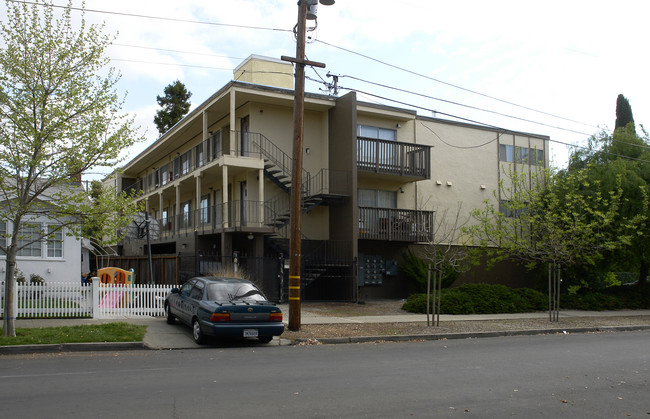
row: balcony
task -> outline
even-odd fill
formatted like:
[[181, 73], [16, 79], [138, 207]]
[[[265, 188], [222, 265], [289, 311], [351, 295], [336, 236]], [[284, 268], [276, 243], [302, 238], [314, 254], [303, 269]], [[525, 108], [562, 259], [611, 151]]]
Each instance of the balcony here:
[[430, 179], [431, 175], [431, 165], [430, 150], [431, 146], [362, 137], [357, 137], [357, 167], [358, 171], [392, 175], [406, 177], [415, 180], [426, 179]]
[[411, 242], [430, 242], [432, 239], [433, 211], [427, 211], [369, 207], [359, 207], [359, 239]]
[[191, 211], [191, 212], [167, 218], [157, 219], [152, 230], [152, 239], [156, 240], [194, 233], [203, 234], [214, 234], [226, 231], [238, 231], [270, 233], [273, 229], [265, 224], [272, 216], [267, 206], [257, 201], [231, 201], [225, 204], [220, 204]]

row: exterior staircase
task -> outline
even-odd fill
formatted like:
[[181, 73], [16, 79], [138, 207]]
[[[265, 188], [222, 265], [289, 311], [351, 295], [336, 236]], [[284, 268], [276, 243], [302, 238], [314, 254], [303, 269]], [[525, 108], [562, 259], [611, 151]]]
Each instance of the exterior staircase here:
[[[301, 288], [303, 298], [313, 297], [320, 299], [350, 301], [354, 299], [351, 285], [354, 265], [345, 251], [349, 246], [329, 241], [320, 241], [310, 240], [303, 235], [302, 240]], [[264, 175], [284, 192], [283, 196], [268, 204], [269, 215], [267, 225], [272, 226], [276, 234], [272, 236], [265, 236], [265, 244], [279, 254], [289, 255], [290, 198], [292, 186], [292, 159], [263, 135], [256, 133], [257, 145], [264, 161]], [[303, 169], [301, 191], [301, 212], [308, 213], [320, 205], [327, 205], [348, 199], [347, 184], [339, 185], [341, 178], [349, 182], [349, 174], [334, 172], [324, 169], [314, 176]], [[281, 295], [288, 296], [288, 278], [286, 278]], [[331, 290], [342, 290], [350, 290], [344, 293], [333, 294]], [[332, 178], [337, 185], [329, 185]]]

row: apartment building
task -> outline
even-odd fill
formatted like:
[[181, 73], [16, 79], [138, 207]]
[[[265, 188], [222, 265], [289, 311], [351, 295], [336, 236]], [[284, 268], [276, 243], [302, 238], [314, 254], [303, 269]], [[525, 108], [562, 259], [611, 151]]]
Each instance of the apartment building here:
[[[397, 267], [406, 249], [425, 245], [433, 240], [435, 213], [447, 208], [454, 210], [462, 201], [462, 217], [467, 218], [470, 210], [491, 199], [506, 166], [525, 170], [548, 165], [548, 137], [502, 130], [418, 115], [415, 111], [358, 101], [355, 92], [339, 97], [309, 93], [305, 94], [302, 189], [302, 296], [309, 300], [351, 300], [370, 298], [403, 298], [410, 289]], [[152, 255], [196, 255], [195, 262], [188, 269], [179, 269], [178, 279], [181, 283], [191, 275], [224, 266], [245, 267], [252, 276], [262, 276], [266, 294], [279, 299], [283, 297], [282, 273], [287, 270], [289, 209], [293, 138], [293, 69], [290, 64], [271, 58], [251, 56], [234, 70], [234, 81], [229, 82], [139, 155], [128, 162], [115, 182], [120, 190], [139, 189], [147, 211], [154, 221], [150, 232]], [[130, 234], [120, 245], [122, 256], [142, 256], [148, 251], [142, 235]]]

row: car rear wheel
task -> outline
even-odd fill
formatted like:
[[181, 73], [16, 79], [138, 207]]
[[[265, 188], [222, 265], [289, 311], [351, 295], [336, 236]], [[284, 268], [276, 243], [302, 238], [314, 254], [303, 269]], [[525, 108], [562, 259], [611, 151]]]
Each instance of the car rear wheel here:
[[268, 343], [272, 341], [273, 337], [271, 336], [262, 336], [264, 337], [259, 337], [258, 340], [262, 343]]
[[200, 325], [199, 320], [195, 318], [192, 323], [193, 337], [194, 341], [198, 344], [203, 344], [205, 341], [205, 337], [201, 329]]
[[174, 324], [175, 322], [175, 318], [173, 314], [171, 312], [170, 308], [168, 304], [165, 305], [166, 320], [167, 324]]

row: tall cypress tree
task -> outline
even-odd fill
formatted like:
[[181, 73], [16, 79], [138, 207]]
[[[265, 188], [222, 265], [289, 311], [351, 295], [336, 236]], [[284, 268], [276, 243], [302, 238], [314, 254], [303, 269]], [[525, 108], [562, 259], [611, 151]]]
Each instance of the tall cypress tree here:
[[615, 129], [622, 128], [626, 128], [627, 124], [631, 122], [635, 133], [634, 120], [631, 107], [627, 98], [626, 98], [620, 93], [617, 98], [616, 112], [616, 116]]
[[156, 114], [154, 121], [160, 134], [163, 134], [183, 118], [189, 112], [191, 104], [189, 101], [192, 93], [188, 91], [183, 83], [177, 80], [164, 88], [164, 96], [157, 96], [157, 101], [161, 108]]

